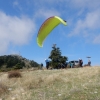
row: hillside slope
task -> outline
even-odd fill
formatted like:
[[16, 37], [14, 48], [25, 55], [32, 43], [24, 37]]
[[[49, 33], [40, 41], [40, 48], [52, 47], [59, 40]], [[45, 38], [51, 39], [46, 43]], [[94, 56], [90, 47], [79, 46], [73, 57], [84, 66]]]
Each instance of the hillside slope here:
[[15, 55], [3, 55], [5, 56], [0, 56], [0, 70], [4, 70], [13, 69], [20, 69], [25, 67], [28, 68], [33, 67], [37, 67], [40, 65], [38, 63], [33, 60], [29, 60], [25, 58], [21, 57], [23, 56]]
[[6, 86], [7, 86], [8, 92], [6, 93], [2, 93], [1, 98], [1, 100], [100, 100], [100, 67], [85, 67], [83, 68], [63, 69], [61, 70], [44, 70], [28, 71], [28, 70], [21, 72], [22, 77], [20, 78], [13, 78], [11, 79], [7, 78], [8, 74], [9, 73], [0, 73], [0, 82]]

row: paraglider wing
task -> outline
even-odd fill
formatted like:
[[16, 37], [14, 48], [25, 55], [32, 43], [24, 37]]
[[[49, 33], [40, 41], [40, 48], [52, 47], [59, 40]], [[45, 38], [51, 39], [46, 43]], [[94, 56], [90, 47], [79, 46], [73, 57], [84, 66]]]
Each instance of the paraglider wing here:
[[55, 27], [61, 23], [65, 25], [67, 25], [66, 21], [57, 16], [53, 16], [53, 17], [48, 18], [42, 25], [39, 30], [37, 37], [37, 44], [41, 47], [43, 47], [43, 43], [45, 39]]

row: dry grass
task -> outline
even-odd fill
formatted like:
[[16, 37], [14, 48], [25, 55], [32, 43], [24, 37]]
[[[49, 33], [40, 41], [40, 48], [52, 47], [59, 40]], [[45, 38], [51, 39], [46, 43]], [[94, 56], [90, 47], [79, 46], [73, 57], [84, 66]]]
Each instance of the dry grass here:
[[8, 91], [7, 86], [2, 83], [0, 83], [0, 96], [7, 93]]
[[75, 68], [71, 69], [55, 70], [46, 70], [28, 71], [23, 71], [20, 73], [24, 76], [21, 78], [10, 78], [12, 79], [7, 78], [8, 74], [6, 73], [0, 73], [0, 81], [4, 82], [5, 85], [7, 85], [9, 92], [4, 95], [2, 95], [0, 99], [9, 100], [100, 100], [100, 67], [87, 67], [85, 68]]
[[21, 73], [18, 71], [12, 71], [8, 73], [8, 78], [17, 78], [22, 77]]

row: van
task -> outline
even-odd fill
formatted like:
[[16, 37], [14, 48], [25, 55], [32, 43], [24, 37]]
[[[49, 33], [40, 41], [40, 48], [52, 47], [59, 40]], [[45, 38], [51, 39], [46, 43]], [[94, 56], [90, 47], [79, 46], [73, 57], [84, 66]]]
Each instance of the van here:
[[79, 61], [75, 60], [71, 60], [73, 61], [69, 61], [69, 63], [73, 63], [75, 66], [79, 64]]

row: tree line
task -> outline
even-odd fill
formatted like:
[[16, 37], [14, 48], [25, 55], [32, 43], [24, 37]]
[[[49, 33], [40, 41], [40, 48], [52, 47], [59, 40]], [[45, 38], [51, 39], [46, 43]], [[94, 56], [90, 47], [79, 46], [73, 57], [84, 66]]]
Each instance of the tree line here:
[[29, 60], [25, 58], [21, 57], [23, 56], [15, 55], [3, 55], [5, 56], [0, 56], [0, 69], [1, 71], [15, 69], [20, 69], [24, 68], [37, 67], [39, 66], [39, 64], [33, 60]]

